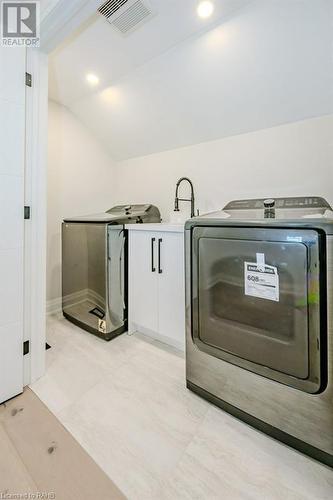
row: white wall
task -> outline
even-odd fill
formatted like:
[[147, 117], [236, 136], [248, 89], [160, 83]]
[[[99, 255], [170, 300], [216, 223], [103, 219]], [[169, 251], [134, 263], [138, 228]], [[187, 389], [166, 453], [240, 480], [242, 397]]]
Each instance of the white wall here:
[[49, 101], [49, 136], [48, 159], [48, 239], [47, 262], [47, 293], [48, 307], [53, 308], [59, 307], [59, 299], [61, 295], [61, 223], [64, 217], [94, 213], [105, 211], [114, 205], [114, 178], [113, 174], [114, 164], [97, 140], [87, 130], [65, 107]]
[[[182, 176], [189, 176], [194, 183], [196, 198], [196, 207], [203, 213], [222, 208], [226, 202], [233, 199], [257, 197], [311, 195], [323, 195], [333, 205], [333, 143], [332, 139], [333, 127], [333, 115], [329, 115], [245, 134], [120, 162], [117, 165], [117, 183], [116, 202], [148, 202], [156, 204], [161, 210], [163, 218], [167, 220], [173, 214], [173, 207], [176, 181]], [[181, 208], [189, 215], [189, 206]]]
[[[61, 287], [61, 222], [64, 217], [103, 211], [115, 204], [134, 203], [152, 203], [159, 207], [164, 221], [176, 215], [189, 216], [189, 206], [181, 204], [182, 214], [174, 214], [173, 209], [176, 182], [182, 176], [188, 176], [193, 180], [196, 197], [196, 207], [203, 213], [222, 208], [231, 199], [255, 197], [310, 195], [322, 195], [333, 205], [333, 144], [332, 139], [333, 115], [325, 116], [235, 136], [115, 163], [91, 134], [66, 108], [50, 101], [49, 116], [48, 215], [48, 248], [47, 297], [51, 311], [60, 307]], [[185, 185], [181, 194], [187, 194]]]

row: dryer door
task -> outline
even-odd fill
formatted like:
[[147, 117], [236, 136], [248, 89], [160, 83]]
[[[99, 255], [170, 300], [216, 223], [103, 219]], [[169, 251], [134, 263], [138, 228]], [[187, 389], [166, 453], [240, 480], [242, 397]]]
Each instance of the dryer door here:
[[324, 259], [320, 259], [321, 235], [313, 230], [246, 228], [210, 228], [196, 227], [193, 231], [192, 273], [193, 277], [193, 338], [198, 347], [210, 354], [264, 376], [309, 392], [318, 392], [322, 384], [322, 374], [320, 358], [321, 332], [325, 315], [321, 310], [320, 272]]

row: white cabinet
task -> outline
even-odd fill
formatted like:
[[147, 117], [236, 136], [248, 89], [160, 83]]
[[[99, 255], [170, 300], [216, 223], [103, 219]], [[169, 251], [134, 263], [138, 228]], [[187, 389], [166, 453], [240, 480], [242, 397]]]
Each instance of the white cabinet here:
[[139, 327], [153, 331], [158, 331], [158, 277], [156, 267], [156, 246], [157, 234], [152, 232], [130, 231], [129, 234], [129, 323], [131, 326], [133, 321]]
[[[172, 226], [154, 225], [154, 230], [150, 230], [148, 224], [139, 228], [129, 225], [129, 332], [138, 331], [178, 348], [184, 349], [185, 341], [185, 303], [184, 280], [184, 233], [181, 227], [172, 230]], [[155, 230], [156, 226], [160, 226], [161, 230]]]

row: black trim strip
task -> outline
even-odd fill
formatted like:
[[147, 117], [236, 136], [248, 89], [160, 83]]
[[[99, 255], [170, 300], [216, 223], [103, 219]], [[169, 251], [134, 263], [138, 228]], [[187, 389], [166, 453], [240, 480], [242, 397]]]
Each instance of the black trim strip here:
[[6, 402], [7, 403], [13, 400], [22, 394], [23, 394], [23, 388], [22, 391], [17, 394], [6, 400], [1, 402], [0, 404], [0, 408], [2, 405], [5, 409]]
[[125, 327], [126, 327], [125, 331], [129, 330], [128, 329], [128, 272], [129, 268], [128, 261], [128, 230], [123, 228], [125, 241], [124, 244], [124, 301], [125, 307], [123, 313], [124, 328]]
[[333, 468], [333, 456], [283, 431], [257, 418], [222, 400], [188, 380], [186, 382], [187, 388], [237, 418], [243, 421], [249, 425], [277, 440], [318, 461], [332, 468]]

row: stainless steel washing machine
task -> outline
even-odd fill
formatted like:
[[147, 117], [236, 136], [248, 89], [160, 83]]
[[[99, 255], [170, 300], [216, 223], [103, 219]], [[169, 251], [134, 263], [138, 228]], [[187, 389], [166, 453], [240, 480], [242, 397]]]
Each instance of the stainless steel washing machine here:
[[333, 466], [333, 326], [332, 322], [333, 300], [332, 280], [333, 274], [333, 213], [331, 207], [323, 198], [313, 197], [241, 200], [231, 202], [221, 211], [192, 219], [186, 223], [186, 300], [187, 316], [186, 371], [188, 388], [253, 426], [328, 465]]
[[62, 225], [62, 303], [63, 313], [66, 318], [78, 326], [106, 340], [110, 340], [127, 330], [127, 231], [125, 227], [125, 223], [136, 223], [161, 222], [160, 211], [151, 204], [145, 205], [130, 205], [116, 206], [104, 213], [84, 216], [66, 218]]

